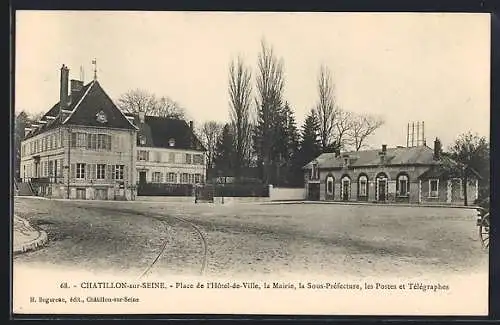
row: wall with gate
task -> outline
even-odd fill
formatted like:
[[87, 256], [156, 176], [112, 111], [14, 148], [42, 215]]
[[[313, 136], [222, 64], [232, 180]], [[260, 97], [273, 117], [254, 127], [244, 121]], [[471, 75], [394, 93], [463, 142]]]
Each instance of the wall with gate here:
[[305, 192], [305, 188], [301, 187], [302, 188], [284, 188], [274, 187], [271, 185], [269, 185], [269, 197], [271, 201], [280, 201], [301, 200], [305, 200], [306, 193]]

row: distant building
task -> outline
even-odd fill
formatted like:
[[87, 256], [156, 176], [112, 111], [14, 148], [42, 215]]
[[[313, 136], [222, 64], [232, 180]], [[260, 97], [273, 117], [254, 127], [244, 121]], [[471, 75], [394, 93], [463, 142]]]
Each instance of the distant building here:
[[[388, 202], [417, 203], [431, 203], [464, 204], [464, 198], [462, 180], [452, 176], [444, 166], [445, 160], [455, 163], [448, 158], [443, 157], [441, 153], [441, 142], [436, 138], [433, 150], [424, 144], [412, 147], [404, 147], [388, 148], [384, 144], [380, 150], [370, 150], [354, 152], [336, 153], [324, 153], [305, 166], [305, 187], [307, 199], [312, 200]], [[472, 203], [478, 196], [478, 176], [476, 172], [477, 177], [473, 177], [469, 180], [468, 189], [468, 202]]]
[[38, 121], [25, 131], [25, 137], [21, 144], [21, 158], [20, 169], [22, 182], [31, 184], [35, 188], [38, 195], [61, 198], [88, 199], [133, 200], [135, 196], [135, 160], [137, 128], [114, 104], [96, 79], [85, 85], [79, 80], [71, 80], [71, 88], [68, 94], [69, 70], [64, 64], [61, 69], [60, 90], [60, 100]]
[[205, 149], [194, 133], [192, 122], [187, 123], [184, 120], [153, 116], [146, 116], [142, 113], [138, 115], [127, 115], [134, 119], [134, 123], [138, 128], [137, 138], [136, 167], [136, 179], [139, 184], [146, 183], [191, 184], [204, 183], [206, 178], [206, 168]]

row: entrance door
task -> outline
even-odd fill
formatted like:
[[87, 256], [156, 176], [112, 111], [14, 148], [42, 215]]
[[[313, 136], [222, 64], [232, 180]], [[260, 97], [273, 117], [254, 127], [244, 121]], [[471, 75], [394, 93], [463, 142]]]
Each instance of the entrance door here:
[[140, 171], [139, 174], [139, 183], [141, 184], [145, 184], [146, 182], [146, 171]]
[[345, 180], [342, 183], [343, 189], [342, 191], [343, 195], [342, 200], [344, 201], [348, 201], [349, 199], [349, 181]]
[[85, 200], [86, 198], [86, 190], [83, 188], [77, 188], [76, 191], [76, 198], [79, 199]]
[[380, 179], [378, 185], [378, 193], [379, 193], [378, 197], [378, 201], [385, 202], [386, 200], [386, 188], [387, 180], [383, 179]]
[[95, 198], [98, 200], [107, 200], [107, 189], [96, 189], [95, 192], [96, 193]]
[[309, 183], [308, 186], [308, 200], [311, 200], [316, 201], [320, 200], [320, 184], [318, 183]]

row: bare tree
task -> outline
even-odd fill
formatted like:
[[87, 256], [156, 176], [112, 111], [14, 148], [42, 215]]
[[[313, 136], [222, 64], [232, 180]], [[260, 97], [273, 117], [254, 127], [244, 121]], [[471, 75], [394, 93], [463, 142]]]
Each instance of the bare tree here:
[[348, 111], [342, 110], [340, 108], [336, 110], [336, 117], [334, 123], [334, 133], [335, 141], [340, 150], [349, 142], [349, 133], [353, 126], [353, 120], [354, 114]]
[[203, 123], [199, 129], [198, 133], [200, 137], [200, 140], [206, 149], [207, 168], [212, 168], [213, 166], [216, 150], [217, 144], [222, 134], [223, 124], [219, 123], [215, 121], [208, 121]]
[[168, 97], [163, 97], [157, 98], [156, 95], [145, 90], [139, 89], [134, 89], [122, 94], [118, 100], [118, 107], [122, 110], [129, 113], [138, 114], [139, 112], [143, 112], [147, 115], [175, 118], [183, 119], [185, 115], [184, 110], [179, 104]]
[[335, 129], [335, 123], [337, 112], [334, 90], [334, 86], [329, 68], [325, 65], [321, 65], [317, 83], [318, 81], [318, 92], [319, 98], [315, 108], [315, 112], [319, 121], [321, 142], [322, 150], [325, 150], [331, 143]]
[[252, 87], [250, 82], [251, 78], [251, 73], [250, 68], [246, 67], [240, 57], [230, 63], [229, 70], [229, 84], [228, 88], [230, 100], [230, 114], [232, 126], [234, 131], [235, 151], [235, 168], [236, 176], [240, 176], [241, 168], [247, 166], [249, 162], [248, 150], [251, 144], [251, 139], [250, 132], [251, 128], [250, 121], [250, 110]]
[[263, 181], [269, 184], [272, 180], [273, 166], [276, 162], [277, 158], [273, 151], [273, 149], [276, 139], [275, 133], [276, 129], [274, 124], [278, 117], [279, 111], [282, 106], [282, 101], [284, 85], [283, 66], [283, 60], [276, 57], [274, 53], [273, 48], [269, 46], [262, 39], [261, 46], [261, 51], [258, 57], [258, 73], [256, 78], [257, 90], [256, 104], [258, 113], [254, 142], [255, 149], [263, 168]]
[[154, 115], [163, 117], [167, 117], [179, 119], [185, 119], [185, 110], [175, 101], [168, 97], [163, 96], [155, 100], [155, 104]]
[[356, 151], [358, 151], [366, 145], [367, 138], [374, 134], [376, 130], [380, 128], [385, 122], [382, 118], [370, 115], [362, 114], [353, 116], [350, 128], [348, 132], [350, 139], [350, 141]]
[[145, 90], [139, 89], [134, 89], [122, 94], [118, 100], [118, 107], [124, 111], [129, 113], [138, 114], [139, 112], [143, 112], [147, 115], [153, 115], [155, 111], [156, 107], [155, 108], [156, 102], [155, 95]]

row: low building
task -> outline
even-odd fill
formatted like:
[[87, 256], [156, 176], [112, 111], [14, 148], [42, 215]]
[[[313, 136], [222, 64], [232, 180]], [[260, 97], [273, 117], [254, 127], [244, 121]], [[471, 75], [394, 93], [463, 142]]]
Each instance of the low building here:
[[[464, 204], [464, 194], [462, 180], [450, 174], [449, 169], [444, 167], [449, 163], [456, 163], [441, 154], [441, 143], [437, 138], [432, 149], [425, 145], [410, 147], [387, 148], [384, 144], [380, 150], [370, 150], [354, 152], [336, 153], [323, 153], [304, 167], [306, 196], [308, 200], [384, 202], [419, 203]], [[473, 202], [478, 196], [478, 176], [475, 172], [476, 176], [469, 179], [467, 195], [467, 202]]]
[[138, 184], [150, 183], [165, 184], [191, 184], [204, 183], [206, 178], [206, 168], [205, 149], [193, 131], [193, 123], [178, 119], [153, 116], [147, 116], [142, 113], [138, 115], [126, 115], [134, 119], [134, 123], [138, 128], [136, 158], [136, 178]]
[[81, 80], [71, 80], [71, 88], [68, 94], [69, 70], [64, 64], [61, 69], [60, 94], [59, 101], [35, 123], [25, 130], [25, 137], [21, 144], [21, 161], [20, 166], [22, 182], [28, 183], [35, 188], [38, 195], [60, 198], [88, 199], [133, 200], [135, 196], [135, 160], [137, 128], [115, 105], [96, 79], [85, 85]]

